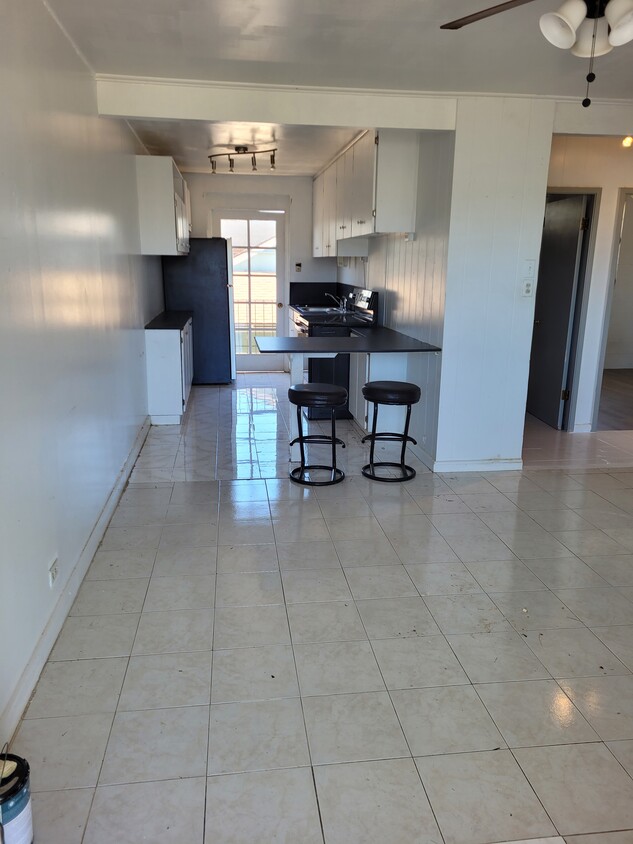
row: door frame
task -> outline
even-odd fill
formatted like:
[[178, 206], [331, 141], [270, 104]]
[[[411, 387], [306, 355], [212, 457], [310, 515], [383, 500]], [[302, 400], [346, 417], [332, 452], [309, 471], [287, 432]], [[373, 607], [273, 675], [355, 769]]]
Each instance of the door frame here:
[[[288, 286], [287, 281], [286, 267], [288, 252], [286, 245], [287, 212], [283, 209], [238, 208], [220, 207], [213, 211], [211, 221], [213, 236], [221, 236], [221, 219], [275, 220], [276, 226], [276, 241], [277, 315], [276, 330], [277, 336], [283, 336], [287, 323], [287, 307], [286, 303]], [[252, 353], [246, 354], [236, 354], [237, 372], [256, 371], [283, 371], [286, 367], [286, 355], [267, 355], [263, 356]]]
[[566, 388], [571, 392], [563, 416], [563, 432], [574, 431], [579, 388], [579, 384], [589, 300], [594, 256], [598, 225], [601, 194], [601, 187], [569, 187], [547, 186], [546, 195], [585, 195], [590, 198], [592, 205], [588, 233], [583, 246], [583, 253], [578, 275], [575, 302], [575, 312], [572, 330]]
[[594, 394], [591, 430], [596, 431], [600, 407], [600, 400], [609, 330], [614, 291], [614, 286], [619, 260], [620, 244], [624, 220], [624, 210], [627, 196], [633, 195], [633, 187], [619, 189], [617, 206], [611, 251], [611, 259], [609, 265], [609, 278], [607, 298], [604, 314], [598, 369]]

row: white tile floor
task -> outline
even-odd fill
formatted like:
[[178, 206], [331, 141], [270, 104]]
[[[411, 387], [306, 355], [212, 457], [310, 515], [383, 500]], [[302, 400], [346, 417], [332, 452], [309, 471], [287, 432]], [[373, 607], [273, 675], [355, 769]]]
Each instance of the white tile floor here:
[[[286, 379], [261, 374], [240, 379], [236, 388], [198, 388], [184, 428], [153, 429], [23, 719], [12, 749], [31, 762], [37, 842], [49, 844], [136, 844], [142, 841], [188, 844], [489, 844], [496, 842], [633, 844], [633, 459], [582, 444], [580, 458], [564, 448], [564, 468], [481, 475], [436, 476], [424, 469], [407, 485], [380, 485], [357, 476], [366, 452], [350, 425], [343, 425], [347, 479], [338, 486], [307, 490], [286, 480], [287, 426]], [[579, 465], [590, 451], [590, 460], [616, 460], [604, 470]], [[542, 439], [540, 461], [555, 465], [554, 451]]]

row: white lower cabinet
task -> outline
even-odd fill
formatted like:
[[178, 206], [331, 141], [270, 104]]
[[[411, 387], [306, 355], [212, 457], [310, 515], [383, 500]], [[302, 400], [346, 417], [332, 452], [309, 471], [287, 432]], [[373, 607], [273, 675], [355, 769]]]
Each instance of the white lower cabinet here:
[[358, 424], [362, 429], [367, 430], [367, 404], [362, 394], [362, 388], [367, 381], [367, 369], [369, 356], [366, 354], [351, 354], [350, 359], [349, 391], [349, 408], [350, 412]]
[[[374, 405], [365, 401], [362, 392], [363, 385], [370, 381], [407, 381], [408, 365], [408, 355], [404, 353], [376, 353], [372, 354], [350, 354], [349, 407], [354, 418], [363, 430], [367, 431], [371, 427]], [[397, 432], [403, 430], [406, 413], [406, 408], [399, 406], [380, 405], [377, 430]]]
[[145, 328], [145, 339], [148, 400], [148, 410], [152, 425], [179, 424], [186, 409], [191, 387], [193, 374], [192, 320], [190, 317], [180, 328]]

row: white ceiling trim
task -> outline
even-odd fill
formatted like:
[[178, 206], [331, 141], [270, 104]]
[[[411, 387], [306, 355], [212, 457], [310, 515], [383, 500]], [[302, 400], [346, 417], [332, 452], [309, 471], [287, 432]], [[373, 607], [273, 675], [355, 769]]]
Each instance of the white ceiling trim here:
[[473, 99], [553, 100], [556, 105], [555, 131], [559, 133], [605, 135], [630, 133], [633, 122], [633, 105], [630, 100], [594, 100], [590, 109], [582, 108], [577, 97], [529, 97], [525, 95], [479, 94], [445, 94], [426, 92], [265, 85], [96, 74], [98, 109], [100, 115], [145, 119], [258, 122], [274, 122], [288, 125], [408, 128], [422, 130], [455, 130], [458, 102]]
[[605, 103], [593, 101], [590, 108], [584, 108], [577, 102], [559, 102], [556, 107], [554, 125], [554, 133], [561, 134], [608, 135], [627, 135], [631, 133], [633, 125], [633, 105], [629, 102], [617, 103]]
[[457, 99], [452, 96], [425, 93], [321, 88], [210, 83], [205, 82], [96, 75], [98, 110], [101, 115], [146, 119], [168, 119], [218, 121], [275, 122], [289, 125], [365, 127], [369, 126], [431, 130], [451, 130], [455, 128]]

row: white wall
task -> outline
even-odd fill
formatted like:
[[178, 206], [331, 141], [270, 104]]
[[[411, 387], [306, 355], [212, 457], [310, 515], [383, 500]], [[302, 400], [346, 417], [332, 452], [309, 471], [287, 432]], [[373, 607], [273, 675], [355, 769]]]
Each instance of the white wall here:
[[554, 110], [554, 104], [540, 100], [501, 98], [460, 99], [458, 106], [449, 239], [436, 471], [520, 468], [534, 306], [534, 297], [521, 297], [521, 279], [525, 273], [525, 260], [538, 258], [539, 253]]
[[621, 137], [554, 136], [547, 184], [552, 188], [573, 188], [600, 189], [600, 194], [597, 221], [594, 217], [595, 245], [592, 264], [589, 269], [590, 285], [584, 301], [585, 314], [584, 335], [581, 339], [579, 369], [576, 381], [576, 396], [573, 431], [590, 431], [597, 412], [599, 386], [602, 369], [602, 357], [609, 299], [613, 280], [616, 225], [618, 224], [618, 205], [620, 189], [633, 187], [633, 150], [621, 147]]
[[[219, 174], [213, 175], [184, 173], [191, 194], [192, 214], [192, 233], [194, 237], [212, 236], [211, 216], [214, 209], [258, 209], [282, 208], [286, 210], [286, 245], [287, 253], [286, 282], [336, 281], [336, 260], [332, 258], [312, 258], [312, 177], [227, 175]], [[294, 268], [296, 263], [302, 263], [302, 271], [298, 274]]]
[[[454, 139], [452, 132], [421, 133], [418, 178], [418, 196], [415, 240], [406, 242], [403, 235], [388, 235], [370, 239], [369, 259], [366, 265], [358, 259], [351, 259], [349, 268], [339, 269], [339, 281], [378, 290], [380, 319], [385, 326], [441, 347], [443, 329], [447, 256]], [[418, 454], [432, 465], [436, 446], [441, 357], [434, 354], [413, 354], [408, 356], [407, 379], [420, 385], [423, 393], [421, 402], [415, 406], [412, 421], [411, 434], [418, 442]]]
[[629, 194], [625, 199], [624, 216], [613, 291], [605, 361], [605, 368], [633, 368], [633, 332], [631, 328], [633, 321], [633, 195]]
[[[3, 19], [0, 156], [0, 294], [0, 392], [3, 396], [0, 429], [0, 744], [9, 738], [59, 628], [98, 536], [92, 534], [146, 419], [143, 324], [163, 307], [158, 261], [138, 257], [138, 236], [132, 135], [120, 123], [97, 117], [94, 79], [39, 0], [5, 4]], [[52, 590], [48, 583], [48, 564], [59, 558], [59, 576]]]

